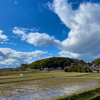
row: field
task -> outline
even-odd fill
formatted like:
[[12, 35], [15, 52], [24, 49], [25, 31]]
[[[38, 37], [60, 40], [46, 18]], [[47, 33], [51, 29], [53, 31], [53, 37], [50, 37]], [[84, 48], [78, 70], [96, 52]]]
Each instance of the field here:
[[[0, 76], [0, 84], [9, 83], [17, 82], [26, 81], [34, 80], [48, 78], [53, 78], [60, 77], [64, 78], [69, 77], [80, 76], [78, 77], [82, 76], [85, 76], [89, 74], [91, 77], [91, 74], [89, 73], [80, 73], [72, 72], [74, 73], [70, 72], [66, 73], [67, 72], [59, 71], [49, 71], [51, 72], [47, 71], [45, 72], [37, 71], [7, 71], [3, 72], [0, 72], [0, 74], [4, 75], [2, 76]], [[20, 76], [21, 72], [22, 73], [26, 74], [24, 76]]]
[[[68, 80], [71, 83], [77, 82], [76, 83], [82, 84], [82, 82], [85, 82], [84, 84], [86, 83], [87, 85], [87, 82], [84, 81], [89, 80], [91, 81], [88, 81], [88, 83], [89, 85], [92, 81], [90, 80], [96, 80], [96, 81], [98, 80], [99, 82], [100, 77], [100, 73], [83, 73], [71, 72], [55, 71], [45, 71], [43, 72], [39, 71], [7, 71], [3, 72], [0, 72], [1, 75], [4, 75], [2, 76], [0, 76], [0, 84], [14, 83], [18, 85], [19, 83], [19, 85], [23, 84], [23, 81], [27, 81], [24, 83], [28, 83], [26, 85], [26, 87], [29, 82], [30, 82], [34, 82], [32, 83], [33, 86], [33, 83], [35, 84], [35, 80], [39, 80], [37, 81], [36, 82], [37, 82], [41, 89], [43, 86], [41, 88], [41, 85], [45, 84], [45, 85], [46, 88], [50, 86], [50, 85], [55, 86], [57, 86], [64, 85], [65, 87], [65, 84]], [[6, 84], [4, 89], [3, 87], [3, 90], [7, 91], [7, 89], [11, 89], [11, 86], [8, 86], [8, 88]], [[94, 97], [100, 94], [97, 93], [99, 92], [93, 92], [92, 95], [93, 93], [95, 94], [90, 97]], [[22, 73], [26, 74], [24, 76], [20, 76], [21, 72]], [[55, 100], [59, 99], [64, 100], [60, 98], [64, 97], [60, 97], [56, 99], [53, 100]], [[80, 98], [76, 98], [75, 100], [79, 100]], [[58, 81], [52, 81], [52, 79], [56, 80]], [[72, 95], [71, 95], [72, 97], [74, 96]], [[82, 100], [85, 100], [83, 99], [81, 98]], [[50, 80], [51, 78], [51, 82]], [[43, 84], [42, 83], [43, 80]], [[89, 95], [91, 95], [90, 93]], [[65, 97], [67, 97], [66, 95]], [[45, 80], [45, 83], [44, 82]], [[59, 82], [59, 85], [58, 84]], [[2, 86], [1, 87], [2, 89]], [[13, 88], [12, 89], [13, 91]]]

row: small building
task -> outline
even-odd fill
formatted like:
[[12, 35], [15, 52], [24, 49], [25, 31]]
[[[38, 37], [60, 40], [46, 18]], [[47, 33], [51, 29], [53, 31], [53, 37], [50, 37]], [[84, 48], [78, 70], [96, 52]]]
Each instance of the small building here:
[[62, 70], [62, 67], [58, 67], [57, 70]]
[[56, 68], [52, 67], [51, 66], [50, 71], [55, 70], [55, 69]]
[[32, 69], [31, 68], [27, 68], [26, 71], [31, 71]]
[[44, 68], [43, 72], [44, 71], [49, 71], [49, 68]]
[[24, 76], [23, 72], [22, 74], [21, 72], [20, 76]]

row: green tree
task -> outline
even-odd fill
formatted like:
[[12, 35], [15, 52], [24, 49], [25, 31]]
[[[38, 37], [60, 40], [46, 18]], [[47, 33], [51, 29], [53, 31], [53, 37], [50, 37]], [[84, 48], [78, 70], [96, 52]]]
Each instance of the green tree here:
[[83, 67], [79, 66], [78, 67], [78, 72], [81, 72], [81, 68]]
[[85, 63], [83, 60], [79, 60], [79, 65], [83, 66]]
[[95, 60], [96, 65], [99, 66], [100, 64], [100, 58], [99, 58]]
[[83, 66], [81, 69], [81, 72], [86, 72], [85, 68]]
[[67, 62], [64, 62], [63, 66], [65, 67], [66, 66], [70, 66], [71, 65], [69, 61], [65, 61]]
[[64, 71], [67, 72], [68, 72], [68, 68], [66, 67], [64, 67]]

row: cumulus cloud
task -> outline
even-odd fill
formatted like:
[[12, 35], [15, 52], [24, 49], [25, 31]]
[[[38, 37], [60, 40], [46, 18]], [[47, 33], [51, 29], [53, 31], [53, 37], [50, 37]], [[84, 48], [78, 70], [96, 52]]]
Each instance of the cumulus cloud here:
[[86, 61], [89, 61], [94, 60], [98, 58], [100, 58], [100, 51], [98, 50], [99, 51], [90, 52], [92, 51], [88, 52], [79, 54], [81, 53], [75, 53], [68, 51], [63, 51], [65, 50], [61, 51], [60, 50], [59, 55], [62, 57], [67, 57], [74, 58], [78, 59], [76, 58], [81, 59], [82, 59]]
[[76, 58], [80, 57], [80, 54], [67, 51], [62, 51], [58, 53], [63, 57], [66, 56], [66, 57], [70, 57], [71, 59], [71, 57]]
[[38, 51], [28, 52], [19, 52], [15, 50], [8, 48], [0, 48], [0, 67], [2, 67], [9, 66], [7, 67], [11, 66], [9, 67], [13, 66], [11, 67], [17, 67], [21, 65], [19, 64], [26, 63], [30, 60], [35, 59], [39, 59], [43, 56], [47, 54], [47, 52], [36, 50]]
[[55, 36], [51, 36], [45, 33], [33, 32], [26, 33], [28, 32], [24, 29], [26, 28], [22, 28], [14, 27], [14, 29], [12, 30], [14, 34], [19, 34], [17, 35], [21, 36], [21, 40], [23, 41], [24, 40], [30, 44], [32, 44], [36, 46], [42, 46], [40, 47], [45, 46], [53, 45], [58, 46], [59, 45], [60, 47], [61, 43], [59, 40], [58, 40], [53, 37]]
[[45, 33], [41, 33], [35, 32], [37, 33], [30, 33], [26, 36], [27, 38], [27, 40], [26, 41], [31, 44], [34, 44], [36, 46], [46, 46], [53, 45], [57, 45], [61, 42], [60, 41], [55, 39], [54, 36], [51, 36]]
[[64, 55], [72, 57], [82, 58], [83, 59], [87, 59], [83, 57], [85, 56], [83, 55], [87, 55], [84, 57], [90, 56], [90, 59], [97, 57], [100, 57], [100, 39], [100, 9], [100, 4], [93, 3], [89, 2], [80, 4], [78, 8], [79, 9], [74, 10], [72, 9], [72, 5], [67, 2], [69, 1], [65, 0], [54, 0], [53, 3], [47, 3], [50, 5], [48, 5], [50, 9], [51, 10], [56, 14], [57, 14], [60, 19], [70, 30], [69, 34], [68, 32], [68, 37], [66, 37], [66, 39], [62, 41], [62, 45], [60, 49], [64, 50], [59, 53], [59, 54], [64, 56]]
[[46, 46], [53, 45], [62, 50], [59, 54], [62, 56], [84, 59], [85, 60], [90, 60], [95, 58], [100, 57], [100, 37], [100, 9], [100, 4], [88, 2], [84, 3], [81, 3], [77, 9], [73, 10], [72, 7], [71, 3], [68, 3], [68, 0], [53, 0], [52, 4], [51, 2], [47, 3], [49, 8], [56, 14], [57, 14], [60, 19], [63, 23], [64, 24], [70, 29], [70, 32], [68, 33], [68, 37], [67, 37], [62, 41], [60, 41], [54, 38], [54, 36], [51, 36], [45, 33], [33, 32], [28, 32], [27, 34], [27, 30], [18, 28], [18, 27], [13, 29], [13, 33], [18, 34], [20, 37], [21, 35], [21, 40], [25, 41], [36, 46]]
[[3, 41], [7, 41], [8, 39], [8, 37], [7, 36], [2, 34], [3, 32], [4, 31], [0, 30], [0, 41], [3, 40]]

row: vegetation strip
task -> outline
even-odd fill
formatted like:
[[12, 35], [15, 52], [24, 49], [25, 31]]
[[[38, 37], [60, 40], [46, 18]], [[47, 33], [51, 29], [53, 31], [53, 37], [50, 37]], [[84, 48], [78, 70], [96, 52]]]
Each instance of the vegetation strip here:
[[67, 95], [66, 95], [52, 99], [50, 100], [96, 100], [96, 98], [100, 98], [100, 86], [98, 87], [97, 87], [86, 90], [74, 93]]
[[71, 76], [72, 77], [78, 77], [90, 75], [91, 74], [86, 74], [84, 75], [85, 74], [81, 75]]
[[14, 80], [8, 81], [0, 82], [0, 84], [12, 83], [17, 82], [29, 81], [42, 79], [53, 78], [55, 77], [49, 76], [50, 77], [47, 76], [45, 77], [41, 77], [28, 79], [18, 80]]

